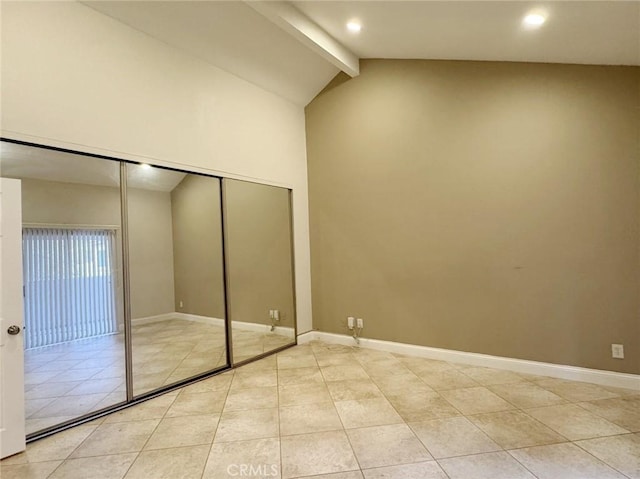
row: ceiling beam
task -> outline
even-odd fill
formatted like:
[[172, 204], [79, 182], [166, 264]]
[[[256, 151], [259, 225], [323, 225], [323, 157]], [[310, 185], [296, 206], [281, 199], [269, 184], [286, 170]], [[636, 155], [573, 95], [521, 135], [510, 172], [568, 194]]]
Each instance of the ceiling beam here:
[[289, 2], [283, 1], [245, 1], [245, 3], [261, 14], [315, 52], [334, 65], [352, 77], [359, 75], [359, 58]]

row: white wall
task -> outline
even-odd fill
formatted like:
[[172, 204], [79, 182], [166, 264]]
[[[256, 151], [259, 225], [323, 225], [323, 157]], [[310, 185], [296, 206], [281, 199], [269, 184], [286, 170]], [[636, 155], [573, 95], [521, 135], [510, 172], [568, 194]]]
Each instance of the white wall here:
[[3, 137], [18, 139], [118, 157], [248, 179], [293, 188], [298, 328], [301, 333], [311, 329], [311, 309], [304, 112], [302, 108], [223, 71], [184, 54], [80, 4], [51, 2], [1, 2], [2, 21], [1, 124]]

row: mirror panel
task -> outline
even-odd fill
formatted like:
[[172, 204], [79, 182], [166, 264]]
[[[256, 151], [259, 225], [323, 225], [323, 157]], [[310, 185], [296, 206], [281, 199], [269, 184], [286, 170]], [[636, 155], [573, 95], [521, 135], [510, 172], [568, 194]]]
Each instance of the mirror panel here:
[[[281, 188], [102, 158], [2, 140], [0, 144], [0, 177], [20, 179], [22, 188], [24, 277], [25, 289], [25, 378], [27, 434], [32, 435], [127, 401], [125, 321], [127, 297], [130, 319], [132, 398], [189, 378], [228, 367], [231, 353], [236, 364], [295, 343], [295, 309], [290, 190]], [[233, 328], [233, 349], [227, 352], [227, 328]], [[126, 227], [121, 223], [122, 201], [126, 204]], [[124, 290], [126, 270], [129, 278], [128, 292]], [[121, 173], [127, 184], [121, 188]], [[223, 238], [223, 215], [226, 228]]]
[[24, 313], [26, 432], [32, 434], [98, 410], [126, 401], [122, 264], [120, 170], [120, 162], [1, 141], [0, 146], [0, 175], [4, 178], [20, 179], [22, 188]]
[[133, 373], [133, 394], [136, 396], [208, 371], [227, 366], [225, 321], [220, 179], [212, 177], [143, 165], [127, 164], [128, 231]]
[[295, 343], [295, 311], [290, 190], [283, 188], [223, 178], [225, 216], [229, 313], [232, 324], [232, 344], [234, 365], [284, 346]]

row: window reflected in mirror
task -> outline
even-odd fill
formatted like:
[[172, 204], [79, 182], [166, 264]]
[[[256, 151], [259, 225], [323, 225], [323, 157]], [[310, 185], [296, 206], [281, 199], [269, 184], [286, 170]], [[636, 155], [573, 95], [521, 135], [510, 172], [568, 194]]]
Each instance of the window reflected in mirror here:
[[122, 402], [126, 401], [123, 292], [121, 237], [121, 216], [119, 162], [11, 143], [2, 141], [0, 145], [0, 176], [20, 180], [23, 231], [24, 333], [26, 432], [30, 434]]

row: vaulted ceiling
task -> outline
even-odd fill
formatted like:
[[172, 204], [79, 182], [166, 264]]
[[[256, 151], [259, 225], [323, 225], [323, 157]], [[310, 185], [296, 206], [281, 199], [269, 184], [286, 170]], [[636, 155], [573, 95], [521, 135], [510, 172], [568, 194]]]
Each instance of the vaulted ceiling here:
[[[619, 65], [640, 65], [640, 2], [632, 1], [406, 1], [305, 1], [288, 2], [196, 1], [88, 1], [84, 4], [132, 27], [300, 105], [305, 105], [341, 70], [356, 76], [358, 58], [447, 59]], [[538, 28], [527, 28], [521, 21], [531, 11], [542, 12], [547, 22]], [[346, 23], [353, 20], [359, 21], [363, 29], [358, 33], [347, 31]]]

